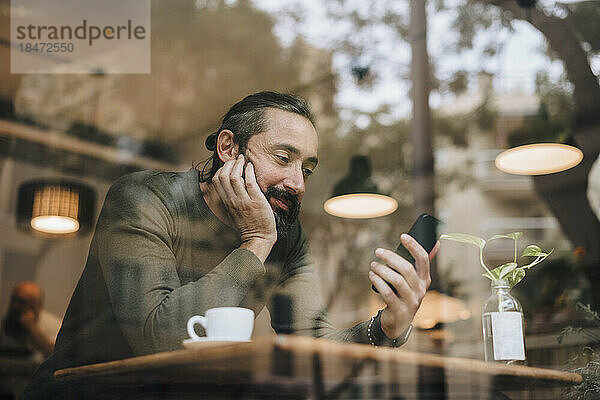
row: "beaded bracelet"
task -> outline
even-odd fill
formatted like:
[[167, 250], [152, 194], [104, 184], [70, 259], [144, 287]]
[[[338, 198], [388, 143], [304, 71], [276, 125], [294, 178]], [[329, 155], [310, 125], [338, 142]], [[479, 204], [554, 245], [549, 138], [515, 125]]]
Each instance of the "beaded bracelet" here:
[[[405, 332], [399, 337], [395, 339], [387, 339], [391, 342], [390, 345], [392, 347], [398, 347], [402, 345], [407, 342], [413, 328], [413, 324], [409, 324], [409, 325]], [[377, 314], [371, 317], [370, 321], [367, 327], [367, 334], [369, 341], [373, 346], [377, 346], [374, 339], [372, 331], [374, 322], [376, 318], [380, 320], [381, 313], [383, 312], [383, 309], [379, 310]]]
[[373, 315], [371, 318], [367, 328], [367, 335], [370, 342], [372, 346], [376, 346], [376, 345], [372, 336], [371, 331], [373, 323], [376, 317], [376, 315]]

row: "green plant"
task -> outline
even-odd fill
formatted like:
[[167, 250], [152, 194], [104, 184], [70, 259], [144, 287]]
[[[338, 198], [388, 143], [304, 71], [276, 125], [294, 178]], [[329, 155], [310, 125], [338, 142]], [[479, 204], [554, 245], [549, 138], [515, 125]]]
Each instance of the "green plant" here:
[[[582, 328], [574, 328], [568, 325], [557, 338], [559, 343], [563, 342], [564, 337], [573, 334], [581, 334], [590, 340], [589, 344], [583, 348], [580, 354], [576, 356], [567, 363], [567, 369], [580, 374], [583, 379], [582, 383], [576, 386], [567, 388], [562, 392], [566, 399], [575, 399], [579, 400], [600, 399], [600, 352], [597, 351], [600, 344], [600, 337], [597, 332], [590, 329]], [[600, 317], [597, 312], [593, 311], [589, 305], [578, 302], [576, 306], [578, 310], [583, 312], [585, 319], [593, 325], [596, 329], [600, 328]], [[585, 366], [576, 368], [575, 365], [581, 365], [581, 362], [586, 362]]]
[[539, 246], [535, 245], [528, 245], [522, 252], [521, 257], [536, 257], [533, 261], [528, 264], [519, 266], [517, 262], [517, 249], [518, 239], [522, 236], [522, 232], [516, 232], [503, 235], [496, 235], [488, 239], [488, 242], [497, 239], [512, 239], [514, 242], [514, 257], [512, 262], [506, 263], [496, 267], [490, 270], [485, 264], [483, 258], [483, 251], [486, 244], [486, 240], [472, 235], [460, 233], [442, 234], [440, 239], [442, 239], [476, 245], [479, 249], [480, 257], [480, 263], [486, 272], [482, 275], [493, 281], [503, 279], [507, 280], [512, 288], [525, 277], [525, 271], [540, 263], [551, 254], [553, 250], [547, 253], [543, 252]]

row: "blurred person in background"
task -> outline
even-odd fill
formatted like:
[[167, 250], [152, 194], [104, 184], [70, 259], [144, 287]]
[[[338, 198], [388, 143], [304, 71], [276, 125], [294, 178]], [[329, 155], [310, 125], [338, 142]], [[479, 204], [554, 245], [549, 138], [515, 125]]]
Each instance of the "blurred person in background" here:
[[43, 292], [41, 287], [36, 283], [29, 281], [25, 281], [18, 284], [12, 291], [8, 310], [2, 322], [0, 333], [0, 351], [2, 355], [28, 357], [37, 361], [41, 361], [52, 353], [57, 334], [60, 328], [60, 320], [53, 314], [43, 309]]
[[[0, 375], [0, 400], [11, 400], [19, 397], [30, 379], [33, 371], [42, 361], [52, 353], [61, 322], [58, 317], [43, 309], [43, 292], [40, 286], [33, 282], [25, 281], [20, 283], [13, 289], [10, 299], [8, 310], [0, 325], [0, 356], [3, 360], [4, 369]], [[17, 362], [18, 368], [10, 367], [12, 361]]]

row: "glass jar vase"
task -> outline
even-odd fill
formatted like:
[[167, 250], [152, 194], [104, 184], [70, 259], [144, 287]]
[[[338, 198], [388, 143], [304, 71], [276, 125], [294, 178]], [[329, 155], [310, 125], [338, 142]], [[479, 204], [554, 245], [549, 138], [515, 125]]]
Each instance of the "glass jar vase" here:
[[525, 364], [524, 320], [522, 308], [518, 300], [511, 295], [509, 282], [505, 280], [496, 280], [491, 282], [492, 293], [483, 306], [482, 315], [484, 347], [486, 361], [508, 364]]

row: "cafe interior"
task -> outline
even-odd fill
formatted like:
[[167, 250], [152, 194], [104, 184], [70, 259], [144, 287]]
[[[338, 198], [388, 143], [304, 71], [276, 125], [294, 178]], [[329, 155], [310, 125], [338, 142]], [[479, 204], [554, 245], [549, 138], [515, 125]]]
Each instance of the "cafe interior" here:
[[[499, 0], [321, 1], [213, 0], [139, 1], [147, 7], [146, 36], [132, 70], [127, 70], [126, 52], [102, 50], [82, 62], [61, 62], [42, 52], [23, 54], [14, 37], [15, 20], [28, 16], [26, 2], [0, 0], [0, 318], [0, 399], [19, 399], [51, 349], [92, 250], [97, 221], [112, 184], [120, 178], [141, 171], [182, 172], [200, 170], [213, 155], [204, 144], [232, 105], [254, 92], [269, 91], [299, 95], [310, 105], [318, 138], [318, 166], [307, 182], [299, 219], [308, 240], [317, 284], [309, 289], [321, 297], [334, 328], [344, 329], [363, 323], [365, 339], [356, 343], [273, 329], [293, 304], [262, 308], [249, 323], [249, 337], [211, 340], [197, 324], [180, 347], [156, 353], [135, 352], [123, 359], [65, 365], [48, 378], [60, 385], [87, 389], [57, 398], [96, 398], [369, 399], [600, 399], [600, 96], [600, 2], [593, 0]], [[429, 230], [441, 244], [429, 266], [431, 282], [398, 348], [373, 342], [373, 324], [387, 304], [368, 276], [377, 248], [394, 249], [422, 213], [436, 217]], [[36, 297], [32, 325], [48, 319], [50, 349], [42, 348], [28, 329], [9, 330], [20, 292]], [[224, 314], [220, 318], [238, 329], [244, 317]], [[191, 329], [183, 324], [172, 328], [187, 336]], [[210, 317], [207, 308], [198, 308], [193, 314]], [[29, 66], [16, 63], [17, 56], [24, 56]], [[218, 292], [209, 303], [219, 308]]]

